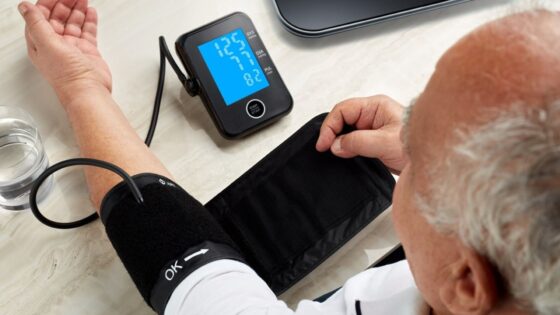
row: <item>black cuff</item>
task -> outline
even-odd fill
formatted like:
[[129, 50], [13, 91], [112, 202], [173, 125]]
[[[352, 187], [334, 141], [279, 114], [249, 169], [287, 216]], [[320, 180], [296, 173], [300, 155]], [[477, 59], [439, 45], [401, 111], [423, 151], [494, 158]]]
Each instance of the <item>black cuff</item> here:
[[[186, 272], [181, 273], [182, 279], [202, 265], [211, 261], [225, 258], [243, 261], [234, 243], [212, 216], [201, 204], [174, 182], [162, 176], [153, 174], [142, 174], [132, 177], [143, 195], [144, 203], [138, 204], [124, 182], [117, 185], [105, 196], [101, 206], [101, 218], [106, 227], [107, 234], [116, 251], [144, 299], [150, 305], [162, 314], [168, 298], [174, 288], [172, 284], [164, 286], [167, 290], [153, 290], [161, 274], [165, 277], [165, 270], [170, 267], [170, 263], [183, 258], [183, 254], [202, 249], [206, 241], [213, 243], [221, 249], [212, 251], [213, 260], [196, 259]], [[153, 300], [152, 292], [157, 292]]]

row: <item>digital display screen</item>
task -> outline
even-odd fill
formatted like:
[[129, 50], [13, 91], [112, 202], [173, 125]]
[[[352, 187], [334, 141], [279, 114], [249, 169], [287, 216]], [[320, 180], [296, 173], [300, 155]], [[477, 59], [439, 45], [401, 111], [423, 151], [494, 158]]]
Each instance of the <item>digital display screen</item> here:
[[227, 106], [236, 102], [269, 86], [269, 83], [250, 46], [242, 29], [241, 28], [198, 46], [200, 52]]

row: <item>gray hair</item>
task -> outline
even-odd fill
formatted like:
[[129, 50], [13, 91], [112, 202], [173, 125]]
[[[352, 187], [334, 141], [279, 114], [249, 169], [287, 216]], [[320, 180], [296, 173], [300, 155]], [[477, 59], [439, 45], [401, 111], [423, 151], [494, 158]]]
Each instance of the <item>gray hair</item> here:
[[501, 274], [509, 293], [524, 307], [532, 310], [540, 315], [560, 315], [560, 100], [538, 109], [516, 106], [497, 114], [497, 118], [471, 132], [463, 130], [457, 133], [457, 143], [445, 160], [432, 176], [435, 180], [430, 189], [429, 200], [417, 194], [417, 200], [421, 210], [430, 223], [440, 231], [456, 235], [467, 245], [491, 261]]

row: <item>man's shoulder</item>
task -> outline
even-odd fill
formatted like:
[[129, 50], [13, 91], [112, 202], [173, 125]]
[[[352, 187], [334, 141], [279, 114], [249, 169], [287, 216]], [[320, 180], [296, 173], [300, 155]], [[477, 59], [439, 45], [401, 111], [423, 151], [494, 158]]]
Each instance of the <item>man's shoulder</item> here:
[[425, 302], [416, 286], [412, 273], [406, 260], [381, 267], [368, 269], [352, 278], [347, 282], [345, 297], [347, 301], [356, 301], [357, 305], [360, 309], [360, 313], [365, 315], [374, 314], [384, 315], [385, 314], [402, 314], [410, 315], [429, 314], [429, 308]]
[[375, 299], [384, 299], [409, 289], [417, 289], [407, 261], [404, 260], [396, 263], [366, 270], [349, 279], [344, 287], [347, 295], [348, 293], [358, 299], [368, 300]]

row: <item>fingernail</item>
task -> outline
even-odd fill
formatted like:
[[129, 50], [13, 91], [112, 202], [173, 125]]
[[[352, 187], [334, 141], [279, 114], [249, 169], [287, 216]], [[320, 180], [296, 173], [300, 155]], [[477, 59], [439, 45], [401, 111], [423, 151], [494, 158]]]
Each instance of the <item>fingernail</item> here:
[[27, 7], [24, 3], [20, 3], [18, 6], [18, 10], [22, 16], [26, 13], [28, 8]]
[[331, 149], [332, 147], [332, 150], [336, 152], [340, 152], [341, 150], [341, 142], [340, 138], [336, 138], [333, 143]]

